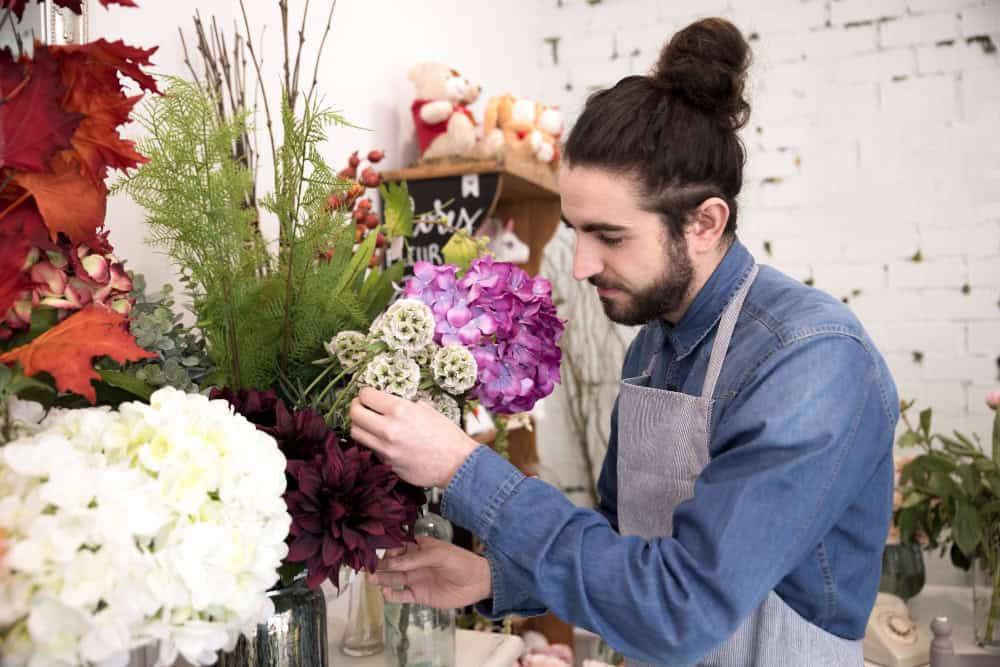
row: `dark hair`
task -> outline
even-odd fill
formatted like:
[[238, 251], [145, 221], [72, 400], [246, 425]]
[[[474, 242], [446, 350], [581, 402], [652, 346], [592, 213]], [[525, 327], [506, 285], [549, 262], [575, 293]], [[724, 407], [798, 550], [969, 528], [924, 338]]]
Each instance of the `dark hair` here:
[[736, 132], [747, 123], [750, 107], [744, 96], [745, 75], [750, 63], [750, 47], [734, 24], [720, 18], [701, 19], [675, 34], [661, 52], [654, 70], [647, 76], [627, 76], [611, 88], [591, 94], [568, 138], [563, 152], [569, 167], [596, 167], [623, 173], [635, 178], [645, 199], [644, 207], [663, 215], [673, 238], [680, 238], [690, 213], [706, 199], [715, 195], [725, 200], [731, 212], [724, 234], [732, 235], [736, 230], [737, 196], [741, 189], [745, 150]]

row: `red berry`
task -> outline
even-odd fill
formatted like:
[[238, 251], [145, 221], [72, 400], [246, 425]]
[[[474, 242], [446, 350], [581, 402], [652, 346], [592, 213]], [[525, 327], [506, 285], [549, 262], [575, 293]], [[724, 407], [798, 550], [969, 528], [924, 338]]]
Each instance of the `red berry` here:
[[369, 229], [374, 229], [379, 226], [380, 222], [379, 218], [376, 214], [372, 213], [367, 213], [364, 218], [364, 222], [365, 226]]
[[359, 183], [354, 183], [348, 193], [348, 196], [353, 199], [355, 199], [360, 196], [364, 194], [365, 190], [365, 186]]
[[372, 204], [372, 200], [365, 198], [361, 198], [357, 203], [357, 208], [367, 211], [371, 208]]
[[359, 165], [361, 161], [358, 155], [358, 151], [353, 152], [348, 161], [349, 167], [351, 168], [355, 168]]
[[331, 195], [327, 200], [327, 204], [331, 210], [335, 210], [341, 206], [342, 202], [339, 196], [335, 195]]
[[357, 171], [355, 167], [348, 167], [338, 172], [338, 177], [345, 179], [355, 179], [357, 175]]
[[364, 227], [358, 226], [356, 228], [355, 243], [360, 243], [363, 237]]
[[359, 208], [357, 208], [353, 211], [352, 216], [353, 220], [357, 223], [360, 224], [364, 223], [366, 219], [366, 212]]
[[373, 150], [368, 153], [367, 158], [369, 162], [373, 163], [377, 163], [382, 160], [385, 156], [384, 152], [380, 150]]
[[369, 262], [369, 267], [372, 268], [376, 267], [380, 263], [381, 259], [381, 254], [377, 252], [372, 254], [372, 256]]
[[376, 239], [376, 247], [381, 248], [385, 247], [386, 243], [386, 237], [382, 232], [378, 232]]
[[367, 187], [371, 188], [378, 187], [381, 182], [381, 176], [376, 170], [370, 167], [366, 167], [362, 172], [361, 177], [361, 182]]

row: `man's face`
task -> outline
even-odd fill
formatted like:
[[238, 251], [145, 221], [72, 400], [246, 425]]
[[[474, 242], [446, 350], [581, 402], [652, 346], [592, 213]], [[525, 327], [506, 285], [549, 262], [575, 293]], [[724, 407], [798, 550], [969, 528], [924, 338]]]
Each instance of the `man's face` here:
[[683, 307], [692, 283], [693, 269], [685, 241], [672, 240], [659, 214], [640, 209], [638, 185], [623, 175], [596, 168], [563, 166], [559, 176], [563, 222], [575, 230], [576, 242], [573, 270], [576, 280], [587, 280], [596, 287], [606, 314], [613, 321], [628, 325], [641, 324], [663, 316], [675, 322], [673, 315]]

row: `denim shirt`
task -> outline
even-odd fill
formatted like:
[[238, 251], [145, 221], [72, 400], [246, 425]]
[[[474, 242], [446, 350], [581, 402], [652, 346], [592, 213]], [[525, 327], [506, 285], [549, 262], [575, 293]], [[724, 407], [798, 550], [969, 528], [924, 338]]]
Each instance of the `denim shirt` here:
[[[494, 596], [479, 606], [491, 616], [553, 612], [566, 621], [591, 630], [628, 657], [649, 662], [695, 662], [728, 638], [772, 590], [806, 620], [839, 637], [861, 639], [877, 592], [882, 552], [891, 517], [894, 469], [891, 452], [899, 402], [887, 366], [856, 318], [837, 300], [764, 265], [746, 297], [716, 389], [710, 425], [710, 461], [696, 481], [694, 497], [676, 507], [671, 536], [648, 540], [617, 533], [617, 403], [612, 414], [610, 443], [599, 481], [600, 505], [596, 511], [576, 507], [555, 488], [526, 476], [490, 450], [480, 446], [464, 461], [444, 493], [442, 512], [486, 542]], [[720, 315], [754, 262], [746, 248], [736, 240], [676, 327], [659, 320], [645, 325], [627, 351], [622, 377], [639, 376], [658, 351], [650, 385], [699, 396]], [[663, 433], [663, 447], [670, 447], [670, 433]]]

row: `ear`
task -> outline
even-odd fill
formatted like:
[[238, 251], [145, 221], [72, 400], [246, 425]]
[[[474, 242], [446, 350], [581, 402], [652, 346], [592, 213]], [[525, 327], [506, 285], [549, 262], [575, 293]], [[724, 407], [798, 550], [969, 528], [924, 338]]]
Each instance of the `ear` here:
[[695, 254], [708, 254], [714, 251], [726, 228], [730, 212], [727, 203], [719, 197], [710, 197], [700, 204], [691, 215], [690, 222], [685, 231], [691, 252]]
[[512, 218], [508, 218], [505, 223], [503, 227], [504, 231], [512, 233], [514, 230], [515, 224], [515, 220]]

